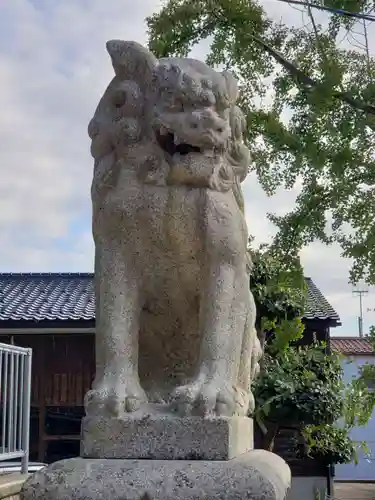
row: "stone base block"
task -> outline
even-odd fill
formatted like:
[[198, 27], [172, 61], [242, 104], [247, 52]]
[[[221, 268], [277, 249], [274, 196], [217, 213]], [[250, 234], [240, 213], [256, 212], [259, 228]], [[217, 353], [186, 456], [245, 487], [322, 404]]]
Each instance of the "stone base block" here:
[[209, 418], [191, 417], [181, 418], [173, 416], [148, 416], [136, 418], [131, 416], [119, 418], [85, 417], [82, 423], [82, 433], [81, 456], [85, 458], [104, 458], [172, 460], [228, 460], [247, 452], [253, 448], [253, 421], [246, 417], [218, 418]]
[[290, 467], [280, 457], [264, 450], [255, 450], [229, 461], [171, 461], [143, 460], [99, 460], [76, 458], [56, 462], [39, 471], [27, 480], [21, 492], [20, 500], [155, 500], [215, 500], [219, 499], [232, 500], [244, 499], [253, 500], [284, 500], [291, 483]]

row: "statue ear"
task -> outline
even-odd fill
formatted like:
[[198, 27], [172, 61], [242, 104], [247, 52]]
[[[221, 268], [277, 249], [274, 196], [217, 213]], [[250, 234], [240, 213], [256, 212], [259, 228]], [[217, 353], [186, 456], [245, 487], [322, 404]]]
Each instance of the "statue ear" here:
[[144, 47], [136, 42], [116, 40], [109, 40], [106, 45], [107, 50], [111, 58], [115, 74], [123, 80], [129, 80], [136, 81], [141, 88], [148, 85], [151, 85], [152, 75], [154, 69], [158, 62], [154, 55]]
[[230, 104], [233, 105], [236, 101], [238, 97], [238, 86], [237, 81], [233, 74], [229, 71], [225, 71], [221, 73], [226, 82], [227, 92]]

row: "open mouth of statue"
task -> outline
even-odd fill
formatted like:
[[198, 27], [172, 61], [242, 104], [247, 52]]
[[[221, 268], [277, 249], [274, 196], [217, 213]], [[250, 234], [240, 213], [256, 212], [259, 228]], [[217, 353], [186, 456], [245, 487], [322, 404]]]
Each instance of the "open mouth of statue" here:
[[172, 156], [177, 153], [181, 155], [186, 155], [190, 153], [201, 153], [201, 149], [199, 147], [179, 141], [178, 137], [172, 132], [164, 128], [162, 128], [156, 131], [156, 138], [159, 145], [163, 150]]

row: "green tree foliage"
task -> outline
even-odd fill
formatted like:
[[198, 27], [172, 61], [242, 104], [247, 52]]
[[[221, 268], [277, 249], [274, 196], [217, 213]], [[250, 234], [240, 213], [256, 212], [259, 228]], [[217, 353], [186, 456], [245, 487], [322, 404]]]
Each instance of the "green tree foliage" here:
[[284, 259], [276, 249], [263, 244], [258, 250], [250, 250], [253, 266], [251, 274], [250, 285], [255, 300], [257, 313], [256, 323], [257, 331], [263, 347], [267, 336], [273, 335], [273, 341], [268, 348], [281, 351], [292, 342], [296, 341], [302, 337], [304, 328], [301, 319], [305, 309], [307, 288], [302, 269], [299, 259]]
[[293, 346], [284, 346], [282, 351], [272, 350], [270, 355], [269, 345], [266, 349], [264, 368], [254, 383], [254, 395], [257, 405], [254, 415], [264, 433], [263, 448], [273, 450], [274, 441], [280, 430], [286, 428], [293, 429], [296, 437], [293, 446], [298, 456], [314, 458], [325, 464], [340, 463], [347, 463], [357, 459], [358, 450], [366, 452], [367, 448], [364, 442], [357, 443], [350, 438], [350, 432], [354, 427], [366, 425], [372, 414], [375, 403], [375, 395], [360, 377], [345, 385], [343, 379], [343, 372], [340, 355], [336, 353], [326, 353], [324, 345], [316, 344], [303, 347]]
[[[362, 277], [375, 284], [375, 169], [374, 154], [375, 132], [375, 61], [368, 52], [342, 48], [339, 43], [345, 30], [350, 30], [354, 19], [332, 14], [328, 26], [320, 26], [315, 22], [313, 9], [307, 9], [311, 29], [289, 27], [271, 20], [257, 0], [168, 0], [160, 12], [147, 19], [150, 49], [158, 56], [177, 55], [186, 56], [195, 44], [207, 38], [211, 43], [207, 63], [231, 69], [239, 77], [241, 88], [240, 105], [247, 118], [248, 130], [246, 140], [252, 154], [254, 169], [263, 188], [271, 196], [279, 186], [289, 190], [299, 179], [303, 185], [293, 211], [283, 216], [269, 215], [279, 229], [273, 244], [287, 255], [292, 252], [296, 255], [301, 248], [314, 240], [340, 243], [344, 256], [353, 258], [352, 281]], [[358, 12], [364, 12], [375, 6], [373, 0], [314, 0], [313, 3]]]
[[299, 455], [303, 457], [307, 456], [327, 465], [333, 464], [348, 463], [357, 460], [357, 454], [359, 450], [367, 451], [366, 443], [356, 443], [349, 437], [347, 428], [340, 428], [330, 424], [321, 426], [308, 426], [303, 429], [302, 434], [304, 441], [304, 446], [299, 446]]
[[[305, 310], [307, 291], [302, 268], [298, 259], [286, 259], [271, 246], [263, 245], [257, 250], [250, 250], [253, 263], [251, 279], [251, 287], [257, 307], [257, 331], [264, 344], [265, 355], [262, 361], [262, 370], [253, 388], [257, 406], [254, 416], [263, 432], [263, 447], [272, 450], [276, 436], [284, 428], [292, 428], [296, 437], [294, 445], [297, 455], [317, 459], [324, 464], [339, 463], [346, 463], [356, 459], [358, 450], [367, 451], [365, 443], [356, 443], [350, 437], [350, 431], [356, 426], [366, 425], [372, 414], [375, 403], [375, 392], [369, 389], [369, 380], [373, 375], [373, 364], [365, 365], [359, 377], [346, 385], [343, 380], [342, 357], [336, 353], [329, 354], [323, 345], [316, 344], [311, 346], [299, 347], [296, 343], [303, 335], [304, 326], [301, 320]], [[375, 341], [375, 333], [371, 338]], [[339, 419], [341, 424], [337, 425]]]
[[[356, 442], [351, 439], [349, 434], [352, 429], [359, 426], [365, 426], [372, 416], [375, 405], [375, 393], [372, 389], [375, 379], [374, 364], [366, 363], [362, 368], [358, 377], [354, 378], [349, 384], [343, 384], [342, 379], [337, 387], [340, 392], [340, 396], [342, 407], [340, 422], [340, 426], [331, 424], [321, 425], [309, 425], [303, 429], [303, 436], [307, 445], [307, 454], [313, 458], [318, 458], [327, 463], [346, 463], [352, 461], [357, 461], [357, 452], [360, 450], [366, 453], [370, 453], [365, 442]], [[370, 338], [374, 343], [374, 337]], [[338, 355], [334, 354], [338, 359]]]
[[320, 345], [303, 347], [289, 347], [277, 355], [270, 356], [266, 354], [266, 369], [262, 371], [255, 385], [254, 396], [258, 405], [258, 413], [272, 421], [305, 426], [313, 424], [320, 425], [332, 423], [342, 416], [343, 403], [339, 388], [343, 389], [342, 376], [342, 371], [339, 358], [334, 355], [327, 355]]
[[[306, 303], [306, 285], [303, 275], [303, 271], [298, 259], [285, 259], [272, 247], [263, 244], [259, 250], [251, 251], [253, 266], [251, 278], [251, 287], [257, 307], [257, 329], [265, 350], [261, 372], [253, 387], [257, 407], [254, 415], [263, 433], [262, 446], [266, 449], [273, 450], [274, 441], [280, 430], [286, 427], [293, 427], [298, 437], [294, 446], [298, 454], [315, 458], [328, 463], [350, 461], [355, 453], [356, 447], [348, 435], [348, 425], [343, 429], [336, 428], [333, 423], [345, 413], [349, 402], [351, 414], [359, 415], [357, 411], [360, 401], [357, 390], [344, 388], [339, 355], [326, 355], [323, 346], [296, 347], [295, 343], [302, 337], [304, 328], [302, 321]], [[350, 394], [351, 400], [347, 399], [346, 393]]]

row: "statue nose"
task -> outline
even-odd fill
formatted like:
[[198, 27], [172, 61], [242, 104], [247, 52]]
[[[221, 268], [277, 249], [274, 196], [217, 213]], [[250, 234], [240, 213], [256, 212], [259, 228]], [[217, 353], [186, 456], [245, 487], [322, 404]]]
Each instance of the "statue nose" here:
[[192, 128], [198, 128], [200, 124], [204, 126], [209, 127], [213, 126], [215, 123], [215, 114], [210, 109], [206, 109], [202, 111], [196, 111], [192, 113], [192, 117], [190, 121], [190, 124]]
[[202, 112], [202, 117], [205, 122], [213, 123], [215, 119], [215, 113], [210, 109], [204, 109]]

